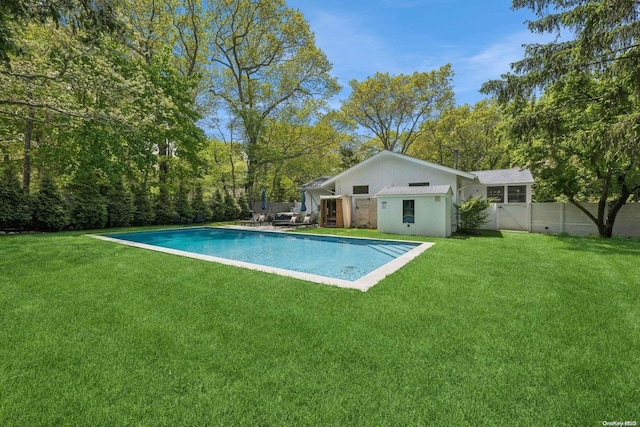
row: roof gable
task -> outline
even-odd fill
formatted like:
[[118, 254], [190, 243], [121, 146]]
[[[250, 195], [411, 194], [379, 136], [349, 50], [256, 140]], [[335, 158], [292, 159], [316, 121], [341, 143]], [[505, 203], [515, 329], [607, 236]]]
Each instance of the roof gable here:
[[384, 150], [365, 160], [335, 176], [323, 182], [322, 186], [333, 184], [340, 179], [352, 173], [357, 170], [361, 169], [378, 160], [386, 158], [395, 158], [404, 161], [416, 164], [423, 167], [430, 168], [440, 171], [452, 174], [471, 180], [475, 180], [476, 176], [472, 174], [455, 169], [422, 160], [405, 155], [386, 150]]

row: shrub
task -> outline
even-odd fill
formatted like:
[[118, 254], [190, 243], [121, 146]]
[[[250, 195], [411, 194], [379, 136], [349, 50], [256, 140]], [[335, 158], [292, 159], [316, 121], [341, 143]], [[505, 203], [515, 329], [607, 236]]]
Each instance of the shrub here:
[[140, 185], [134, 193], [134, 201], [133, 224], [136, 225], [150, 225], [154, 223], [155, 219], [155, 214], [153, 205], [146, 187], [146, 185]]
[[107, 202], [99, 190], [96, 177], [87, 177], [78, 178], [73, 185], [73, 205], [71, 215], [72, 222], [78, 229], [95, 229], [104, 228], [107, 222], [108, 215], [107, 210]]
[[33, 225], [38, 229], [45, 231], [59, 231], [68, 226], [69, 222], [68, 206], [59, 191], [53, 179], [47, 173], [41, 178], [39, 192], [35, 195], [33, 203]]
[[174, 205], [176, 213], [180, 217], [182, 221], [188, 221], [193, 219], [193, 211], [188, 197], [189, 193], [189, 189], [181, 182], [175, 196], [174, 201], [175, 199]]
[[238, 205], [235, 198], [232, 194], [225, 190], [224, 201], [224, 220], [228, 221], [237, 219], [241, 209]]
[[31, 210], [29, 200], [29, 195], [25, 192], [13, 167], [9, 165], [4, 168], [0, 182], [0, 228], [21, 228], [31, 223]]
[[218, 188], [214, 193], [210, 202], [211, 212], [212, 215], [211, 218], [214, 221], [225, 221], [225, 215], [224, 200], [221, 192]]
[[490, 206], [490, 202], [483, 200], [481, 196], [474, 196], [458, 205], [455, 205], [458, 211], [459, 225], [460, 232], [471, 233], [475, 233], [480, 226], [484, 224], [488, 216], [486, 209]]
[[121, 180], [117, 179], [107, 190], [107, 211], [108, 215], [107, 224], [108, 227], [123, 227], [130, 226], [134, 216], [134, 211], [133, 196], [124, 186]]
[[209, 209], [205, 203], [203, 199], [203, 190], [201, 184], [197, 184], [195, 189], [194, 194], [191, 205], [193, 212], [193, 217], [197, 219], [199, 216], [204, 219], [207, 219], [211, 217], [211, 213]]
[[243, 219], [247, 219], [251, 217], [251, 210], [250, 210], [247, 198], [246, 193], [242, 193], [238, 199], [237, 200], [240, 210], [239, 214], [239, 218]]
[[176, 213], [173, 207], [172, 201], [166, 184], [161, 184], [160, 187], [158, 196], [156, 200], [155, 207], [155, 222], [160, 225], [171, 224], [175, 217]]

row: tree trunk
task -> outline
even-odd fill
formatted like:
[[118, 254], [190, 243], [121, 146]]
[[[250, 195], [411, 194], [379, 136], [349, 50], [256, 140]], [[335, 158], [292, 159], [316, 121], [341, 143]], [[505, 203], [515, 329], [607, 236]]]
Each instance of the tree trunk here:
[[167, 181], [169, 170], [169, 165], [167, 159], [169, 153], [168, 147], [168, 143], [166, 140], [158, 144], [160, 145], [158, 146], [159, 164], [159, 181], [163, 183]]
[[245, 189], [249, 197], [250, 202], [253, 203], [256, 199], [256, 195], [254, 189], [257, 171], [259, 164], [257, 157], [256, 149], [258, 144], [258, 138], [259, 140], [257, 129], [252, 129], [248, 124], [244, 126], [247, 131], [251, 129], [254, 131], [255, 132], [247, 132], [248, 136], [246, 155], [247, 153], [247, 180]]
[[236, 186], [235, 167], [233, 157], [233, 143], [234, 142], [230, 141], [229, 154], [229, 158], [231, 170], [231, 178], [232, 180], [231, 185], [232, 189], [232, 193], [234, 197], [237, 197], [236, 190]]
[[629, 198], [632, 193], [631, 189], [626, 185], [626, 173], [617, 177], [620, 187], [620, 194], [616, 200], [608, 204], [607, 215], [604, 222], [604, 236], [601, 232], [601, 237], [611, 238], [616, 218], [618, 214]]
[[[23, 186], [24, 190], [28, 193], [30, 192], [31, 174], [31, 156], [30, 156], [32, 136], [33, 136], [33, 125], [35, 113], [34, 107], [29, 107], [29, 112], [27, 120], [24, 142], [24, 149], [23, 172]], [[29, 91], [27, 95], [30, 101], [32, 100], [32, 93]]]
[[598, 230], [599, 236], [605, 238], [611, 238], [617, 215], [628, 199], [632, 193], [624, 183], [621, 187], [621, 193], [615, 201], [609, 203], [601, 200], [598, 205], [598, 213], [597, 217], [590, 213], [585, 207], [571, 199], [570, 202], [584, 213], [597, 226]]

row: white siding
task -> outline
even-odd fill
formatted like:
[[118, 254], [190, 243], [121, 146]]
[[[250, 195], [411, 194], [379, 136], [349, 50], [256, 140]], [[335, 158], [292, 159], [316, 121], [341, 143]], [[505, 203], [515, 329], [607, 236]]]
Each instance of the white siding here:
[[[355, 198], [371, 198], [385, 187], [407, 186], [411, 183], [420, 183], [427, 182], [431, 185], [447, 185], [451, 186], [453, 193], [452, 203], [456, 203], [457, 185], [457, 176], [447, 172], [429, 168], [396, 158], [382, 158], [352, 172], [335, 182], [335, 193], [353, 196], [352, 212], [355, 212]], [[360, 185], [369, 185], [369, 191], [368, 195], [353, 195], [353, 188]], [[456, 223], [456, 218], [450, 208], [450, 223]]]
[[328, 190], [321, 188], [315, 187], [306, 189], [306, 198], [305, 202], [307, 209], [308, 214], [314, 213], [319, 211], [320, 207], [320, 195], [331, 195], [332, 193]]
[[[417, 195], [395, 196], [378, 196], [378, 230], [382, 232], [406, 235], [417, 235], [439, 237], [447, 237], [451, 235], [452, 225], [450, 220], [452, 208], [452, 198], [450, 193], [446, 195]], [[415, 200], [415, 223], [411, 224], [403, 223], [403, 200]]]

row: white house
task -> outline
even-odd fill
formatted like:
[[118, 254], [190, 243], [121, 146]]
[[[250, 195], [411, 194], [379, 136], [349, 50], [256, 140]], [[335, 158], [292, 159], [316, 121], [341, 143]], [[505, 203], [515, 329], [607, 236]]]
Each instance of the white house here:
[[[515, 169], [496, 171], [466, 172], [385, 150], [333, 177], [320, 177], [304, 185], [308, 212], [320, 212], [320, 225], [330, 227], [368, 227], [401, 234], [440, 235], [448, 236], [457, 229], [456, 211], [453, 205], [478, 193], [484, 198], [497, 198], [502, 194], [502, 200], [521, 200], [530, 204], [533, 180], [529, 172]], [[414, 210], [414, 222], [405, 222], [412, 215], [405, 215], [412, 205]], [[501, 194], [498, 187], [502, 188]]]

